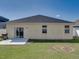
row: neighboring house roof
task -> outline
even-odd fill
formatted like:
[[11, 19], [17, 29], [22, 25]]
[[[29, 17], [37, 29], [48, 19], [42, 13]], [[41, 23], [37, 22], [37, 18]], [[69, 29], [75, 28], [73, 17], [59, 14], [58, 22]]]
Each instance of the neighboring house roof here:
[[79, 25], [75, 25], [74, 23], [73, 27], [76, 28], [78, 27], [79, 29]]
[[74, 23], [73, 27], [79, 27], [79, 20], [75, 20], [77, 21], [74, 21]]
[[4, 17], [0, 16], [0, 22], [6, 22], [10, 20]]
[[59, 19], [46, 16], [40, 15], [36, 15], [34, 16], [28, 17], [15, 20], [9, 22], [17, 22], [15, 23], [19, 22], [23, 22], [34, 23], [72, 23], [72, 22]]
[[0, 16], [0, 29], [5, 29], [6, 27], [6, 22], [8, 22], [10, 20], [4, 17]]

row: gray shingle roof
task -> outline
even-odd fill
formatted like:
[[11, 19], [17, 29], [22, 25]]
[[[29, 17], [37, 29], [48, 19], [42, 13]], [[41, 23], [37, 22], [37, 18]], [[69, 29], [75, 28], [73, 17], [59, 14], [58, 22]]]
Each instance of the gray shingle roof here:
[[29, 17], [18, 19], [10, 22], [21, 22], [22, 24], [22, 22], [35, 23], [72, 23], [72, 22], [59, 19], [46, 16], [40, 15], [37, 15]]

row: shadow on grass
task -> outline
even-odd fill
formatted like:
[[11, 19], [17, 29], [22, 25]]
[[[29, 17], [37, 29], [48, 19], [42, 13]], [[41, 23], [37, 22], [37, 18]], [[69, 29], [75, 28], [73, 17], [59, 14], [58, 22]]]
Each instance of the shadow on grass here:
[[43, 39], [44, 40], [38, 39], [29, 39], [28, 42], [39, 43], [79, 43], [79, 39], [75, 39], [67, 40], [68, 39], [64, 40], [49, 40], [51, 39], [47, 40]]

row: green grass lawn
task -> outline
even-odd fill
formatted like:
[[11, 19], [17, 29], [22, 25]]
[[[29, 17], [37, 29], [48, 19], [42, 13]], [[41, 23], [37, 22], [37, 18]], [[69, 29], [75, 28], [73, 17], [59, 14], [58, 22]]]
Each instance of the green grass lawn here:
[[79, 43], [30, 43], [32, 44], [28, 44], [21, 46], [0, 46], [0, 59], [79, 59]]

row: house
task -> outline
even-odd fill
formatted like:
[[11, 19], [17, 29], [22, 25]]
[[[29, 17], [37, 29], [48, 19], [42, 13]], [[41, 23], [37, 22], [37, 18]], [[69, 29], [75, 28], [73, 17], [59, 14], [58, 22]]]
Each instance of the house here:
[[73, 31], [73, 36], [78, 36], [79, 38], [79, 20], [77, 20], [74, 22]]
[[10, 20], [7, 24], [7, 29], [8, 37], [11, 38], [21, 38], [36, 39], [72, 39], [73, 37], [72, 33], [73, 35], [73, 23], [72, 22], [63, 20], [50, 17], [41, 15], [34, 15], [36, 16], [32, 16], [19, 19], [11, 21]]
[[6, 22], [0, 22], [0, 36], [2, 36], [2, 34], [6, 34]]
[[4, 17], [0, 16], [0, 36], [2, 36], [2, 34], [6, 34], [6, 22], [8, 22], [10, 20]]

